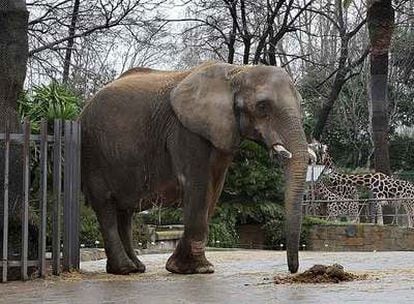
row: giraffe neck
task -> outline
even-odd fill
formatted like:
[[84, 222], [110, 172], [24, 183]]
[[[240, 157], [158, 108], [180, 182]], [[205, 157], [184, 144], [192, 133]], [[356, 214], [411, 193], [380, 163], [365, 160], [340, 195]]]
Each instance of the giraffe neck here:
[[326, 169], [327, 168], [334, 170], [335, 169], [335, 165], [331, 156], [327, 153], [326, 154], [324, 157], [323, 164], [324, 165]]

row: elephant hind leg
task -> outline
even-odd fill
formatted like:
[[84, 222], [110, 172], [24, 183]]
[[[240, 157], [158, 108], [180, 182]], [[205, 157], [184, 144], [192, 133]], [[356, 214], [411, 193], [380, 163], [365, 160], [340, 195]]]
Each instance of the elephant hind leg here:
[[137, 268], [133, 262], [128, 256], [125, 251], [118, 231], [116, 201], [109, 195], [102, 175], [98, 173], [84, 177], [84, 182], [86, 186], [84, 190], [87, 199], [91, 204], [97, 216], [104, 242], [105, 251], [107, 258], [107, 272], [115, 274], [128, 274], [132, 272], [136, 272]]
[[115, 207], [113, 203], [107, 202], [105, 207], [97, 210], [97, 215], [100, 225], [104, 241], [104, 245], [107, 258], [107, 265], [106, 269], [108, 273], [117, 274], [127, 274], [138, 271], [136, 266], [126, 253], [119, 234], [117, 220], [117, 212]]
[[129, 210], [118, 210], [117, 214], [118, 226], [118, 231], [125, 251], [128, 256], [134, 263], [137, 268], [136, 272], [141, 272], [141, 273], [145, 272], [145, 266], [137, 257], [133, 248], [132, 243], [132, 223], [133, 211]]

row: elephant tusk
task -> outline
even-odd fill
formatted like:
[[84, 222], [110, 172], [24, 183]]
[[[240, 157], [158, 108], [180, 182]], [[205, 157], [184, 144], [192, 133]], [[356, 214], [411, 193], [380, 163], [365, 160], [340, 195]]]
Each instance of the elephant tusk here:
[[315, 152], [309, 147], [308, 146], [308, 151], [310, 159], [312, 163], [316, 163], [317, 161], [317, 156]]
[[292, 153], [288, 151], [285, 147], [279, 144], [273, 145], [273, 149], [276, 153], [285, 158], [289, 158], [288, 159], [292, 158]]

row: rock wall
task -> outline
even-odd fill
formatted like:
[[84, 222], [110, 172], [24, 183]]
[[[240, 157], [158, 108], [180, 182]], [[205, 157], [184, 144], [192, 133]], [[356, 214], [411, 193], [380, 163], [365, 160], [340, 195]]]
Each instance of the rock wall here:
[[263, 230], [261, 229], [261, 225], [255, 224], [242, 224], [237, 227], [237, 231], [239, 235], [239, 247], [242, 248], [248, 248], [263, 249], [265, 246], [265, 239]]
[[371, 251], [375, 250], [382, 251], [395, 251], [414, 250], [414, 229], [395, 226], [379, 226], [366, 224], [364, 225], [332, 225], [314, 226], [310, 228], [309, 239], [309, 250], [322, 251]]

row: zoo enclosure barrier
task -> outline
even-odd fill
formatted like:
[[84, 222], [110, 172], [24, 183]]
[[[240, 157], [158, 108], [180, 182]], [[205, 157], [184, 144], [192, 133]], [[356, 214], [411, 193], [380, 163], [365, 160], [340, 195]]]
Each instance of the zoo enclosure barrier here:
[[[46, 252], [47, 230], [49, 225], [52, 253], [52, 259], [51, 263], [53, 274], [58, 275], [61, 270], [79, 269], [80, 258], [79, 247], [79, 209], [80, 187], [80, 122], [55, 120], [53, 126], [53, 135], [48, 135], [48, 125], [46, 121], [40, 122], [40, 134], [31, 134], [31, 124], [28, 119], [24, 120], [22, 133], [10, 133], [9, 123], [6, 121], [5, 132], [0, 134], [0, 143], [3, 147], [4, 153], [4, 164], [2, 198], [2, 211], [2, 260], [0, 265], [2, 269], [1, 281], [6, 282], [8, 278], [8, 270], [12, 267], [19, 267], [22, 280], [28, 280], [28, 267], [36, 267], [40, 277], [44, 277], [51, 264], [46, 262]], [[21, 207], [20, 213], [21, 225], [21, 243], [20, 260], [10, 260], [9, 247], [9, 205], [10, 171], [22, 169]], [[35, 201], [39, 201], [38, 248], [37, 259], [28, 260], [29, 228], [29, 207]], [[38, 157], [40, 178], [39, 187], [36, 198], [32, 197], [30, 185], [31, 177], [36, 169], [31, 166], [31, 158], [35, 153]], [[23, 168], [14, 168], [10, 164], [11, 143], [21, 145]], [[51, 180], [52, 192], [48, 205], [48, 180]], [[48, 212], [50, 212], [51, 219], [48, 226]], [[52, 162], [47, 162], [50, 155]]]
[[[382, 218], [391, 218], [392, 222], [398, 224], [406, 217], [411, 216], [414, 220], [414, 197], [396, 197], [392, 198], [375, 198], [353, 199], [329, 200], [307, 199], [303, 200], [302, 207], [302, 215], [316, 217], [323, 219], [329, 219], [329, 213], [322, 214], [318, 208], [324, 208], [327, 212], [327, 205], [334, 203], [358, 203], [358, 215], [360, 222], [372, 222], [372, 218], [376, 216], [375, 212], [378, 204], [384, 207], [384, 203], [395, 208], [395, 213], [383, 213]], [[409, 206], [410, 214], [404, 213], [400, 213], [401, 208], [404, 203]], [[365, 221], [360, 220], [365, 216]], [[341, 214], [342, 218], [346, 214]]]

